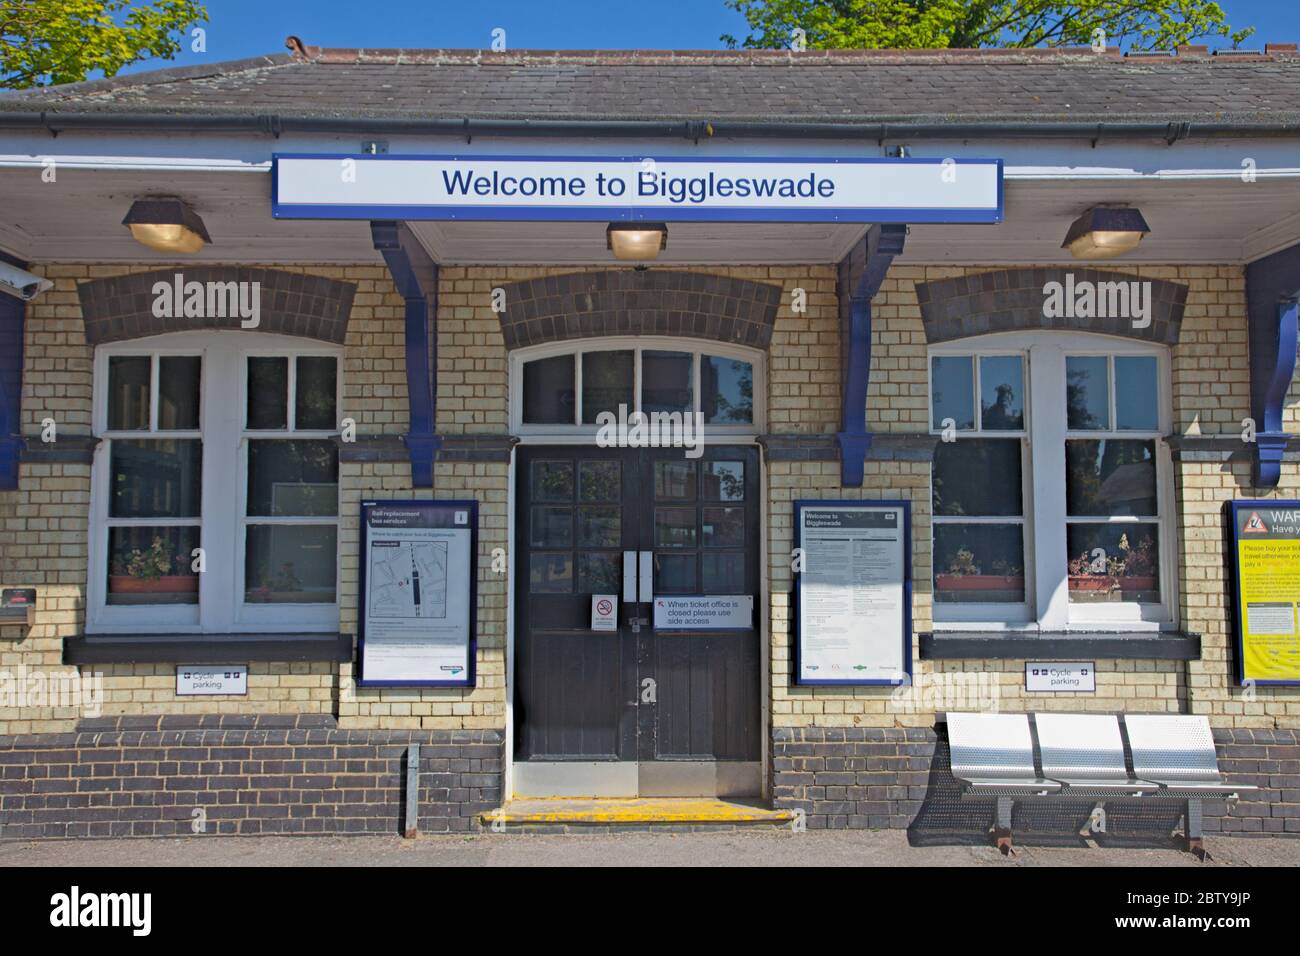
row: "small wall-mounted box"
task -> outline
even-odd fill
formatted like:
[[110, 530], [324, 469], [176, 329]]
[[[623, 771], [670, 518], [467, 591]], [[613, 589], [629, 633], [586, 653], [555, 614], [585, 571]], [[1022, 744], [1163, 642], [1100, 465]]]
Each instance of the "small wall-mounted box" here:
[[0, 592], [0, 625], [16, 625], [30, 628], [34, 623], [37, 593], [35, 588], [2, 588]]

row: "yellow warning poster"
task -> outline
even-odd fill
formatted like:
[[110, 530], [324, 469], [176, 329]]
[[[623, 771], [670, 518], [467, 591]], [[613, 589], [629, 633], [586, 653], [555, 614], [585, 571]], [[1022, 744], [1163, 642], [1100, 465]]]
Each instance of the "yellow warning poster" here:
[[1238, 677], [1241, 682], [1280, 683], [1300, 683], [1300, 502], [1242, 501], [1232, 505], [1236, 554], [1235, 597], [1238, 632]]

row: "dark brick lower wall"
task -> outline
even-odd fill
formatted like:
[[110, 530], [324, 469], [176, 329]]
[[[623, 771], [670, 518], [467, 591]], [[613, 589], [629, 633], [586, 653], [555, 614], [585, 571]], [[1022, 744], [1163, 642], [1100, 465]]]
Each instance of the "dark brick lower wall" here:
[[[936, 728], [883, 729], [873, 728], [774, 728], [772, 742], [774, 804], [779, 808], [804, 810], [808, 828], [908, 828], [916, 838], [967, 835], [980, 839], [993, 818], [994, 800], [963, 796], [950, 770], [945, 727]], [[1228, 835], [1300, 836], [1300, 730], [1215, 730], [1220, 766], [1228, 781], [1261, 788], [1235, 802], [1204, 800], [1204, 832]], [[1113, 801], [1106, 807], [1116, 832], [1128, 831], [1137, 836], [1165, 832], [1177, 824], [1183, 808], [1177, 801]], [[1017, 807], [1014, 829], [1075, 834], [1095, 803], [1089, 800], [1061, 800]]]
[[193, 717], [127, 717], [82, 721], [75, 733], [0, 736], [0, 839], [160, 836], [192, 835], [197, 821], [207, 820], [202, 832], [228, 834], [340, 834], [401, 832], [405, 795], [405, 758], [411, 742], [421, 745], [419, 821], [421, 832], [462, 832], [477, 829], [477, 815], [501, 805], [504, 733], [494, 730], [456, 731], [341, 730], [330, 716], [225, 716]]

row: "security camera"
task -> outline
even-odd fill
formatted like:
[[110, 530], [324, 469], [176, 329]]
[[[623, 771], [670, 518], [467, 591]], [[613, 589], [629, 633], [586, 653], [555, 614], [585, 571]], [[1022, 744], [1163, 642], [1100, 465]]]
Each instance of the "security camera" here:
[[0, 291], [17, 297], [25, 301], [30, 301], [42, 292], [54, 287], [52, 281], [18, 268], [6, 262], [0, 261]]

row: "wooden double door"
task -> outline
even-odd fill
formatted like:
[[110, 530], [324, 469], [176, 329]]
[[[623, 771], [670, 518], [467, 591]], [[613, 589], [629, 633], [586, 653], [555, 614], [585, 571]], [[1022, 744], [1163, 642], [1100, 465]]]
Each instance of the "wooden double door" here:
[[[583, 446], [525, 446], [518, 451], [517, 514], [514, 794], [521, 796], [734, 796], [758, 794], [761, 788], [761, 711], [759, 459], [753, 446], [706, 446], [699, 458], [685, 458], [682, 449], [624, 449]], [[611, 600], [614, 629], [593, 629], [593, 597]]]

